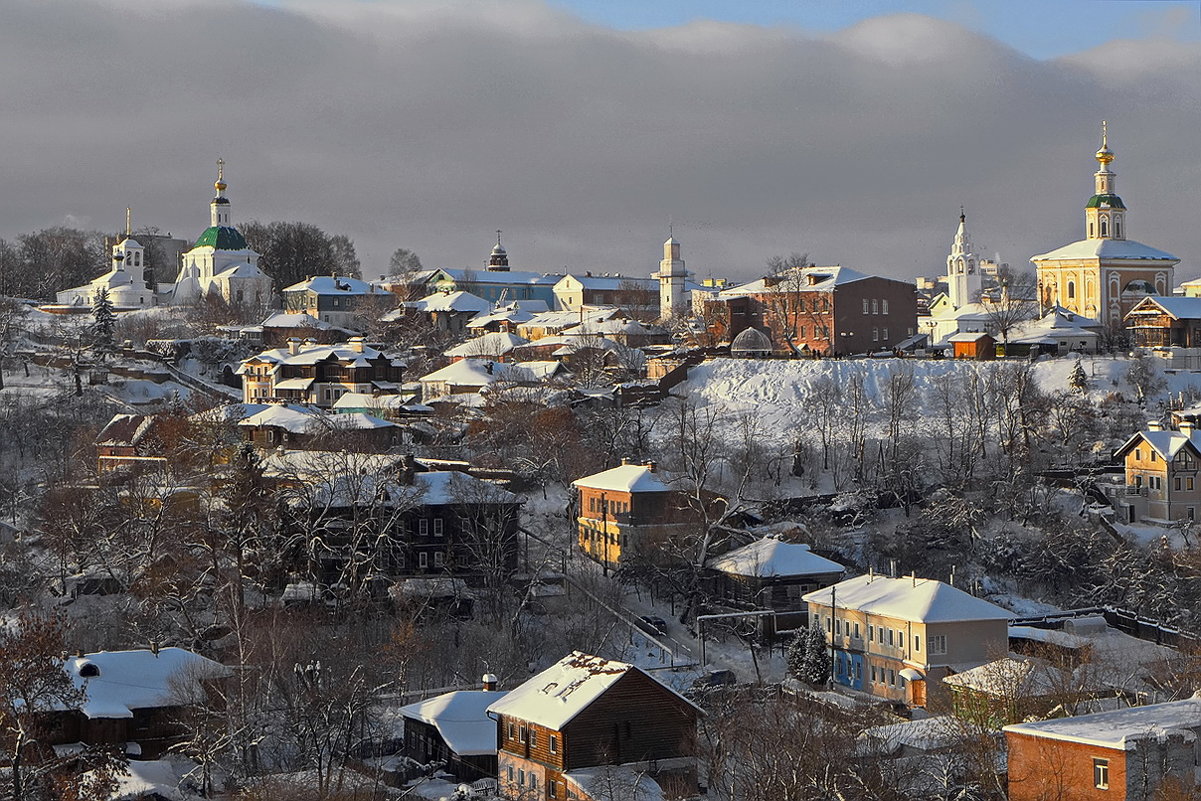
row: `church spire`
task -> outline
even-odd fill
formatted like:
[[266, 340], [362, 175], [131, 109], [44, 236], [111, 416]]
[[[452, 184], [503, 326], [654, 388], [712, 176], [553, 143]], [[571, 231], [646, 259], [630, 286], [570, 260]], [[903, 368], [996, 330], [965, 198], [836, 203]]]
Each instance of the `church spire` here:
[[218, 172], [214, 187], [216, 193], [210, 205], [210, 227], [231, 227], [230, 202], [224, 194], [227, 187], [223, 175], [224, 161], [221, 157], [217, 161]]
[[1094, 157], [1099, 164], [1098, 171], [1094, 173], [1095, 193], [1086, 203], [1086, 226], [1088, 239], [1125, 239], [1124, 220], [1125, 207], [1120, 197], [1116, 195], [1116, 173], [1111, 170], [1110, 165], [1115, 159], [1115, 155], [1108, 145], [1107, 121], [1102, 121], [1102, 142]]
[[946, 262], [947, 294], [952, 306], [957, 309], [979, 300], [982, 289], [982, 282], [978, 267], [978, 260], [966, 228], [966, 215], [962, 205], [959, 217], [959, 224]]

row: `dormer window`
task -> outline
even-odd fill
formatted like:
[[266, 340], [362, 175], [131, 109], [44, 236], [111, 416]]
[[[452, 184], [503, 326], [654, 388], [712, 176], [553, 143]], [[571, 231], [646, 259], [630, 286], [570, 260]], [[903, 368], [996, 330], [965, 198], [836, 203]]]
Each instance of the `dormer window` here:
[[100, 669], [95, 663], [88, 661], [84, 661], [79, 665], [78, 672], [81, 677], [86, 678], [99, 677], [100, 673]]

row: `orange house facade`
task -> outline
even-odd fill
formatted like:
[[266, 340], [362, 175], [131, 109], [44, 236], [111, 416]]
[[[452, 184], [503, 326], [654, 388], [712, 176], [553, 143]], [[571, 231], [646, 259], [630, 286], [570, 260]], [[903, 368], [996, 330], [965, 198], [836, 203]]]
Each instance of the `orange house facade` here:
[[1193, 420], [1180, 420], [1178, 430], [1165, 429], [1160, 421], [1149, 421], [1149, 429], [1136, 433], [1119, 448], [1115, 455], [1123, 460], [1125, 471], [1125, 489], [1115, 505], [1123, 522], [1166, 522], [1197, 519], [1201, 506], [1201, 437], [1196, 433]]
[[632, 464], [623, 459], [623, 465], [574, 481], [573, 485], [578, 493], [577, 530], [579, 547], [586, 555], [608, 567], [614, 567], [644, 547], [686, 530], [691, 513], [683, 494], [666, 484], [654, 463]]

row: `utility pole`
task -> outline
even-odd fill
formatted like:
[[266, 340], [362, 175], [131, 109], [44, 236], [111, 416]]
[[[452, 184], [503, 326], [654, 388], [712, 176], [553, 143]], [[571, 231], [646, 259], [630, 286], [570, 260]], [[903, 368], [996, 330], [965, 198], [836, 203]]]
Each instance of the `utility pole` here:
[[834, 687], [837, 661], [837, 652], [834, 639], [836, 630], [834, 621], [836, 605], [836, 586], [831, 584], [831, 614], [829, 623], [831, 650], [831, 666], [830, 687], [831, 691]]

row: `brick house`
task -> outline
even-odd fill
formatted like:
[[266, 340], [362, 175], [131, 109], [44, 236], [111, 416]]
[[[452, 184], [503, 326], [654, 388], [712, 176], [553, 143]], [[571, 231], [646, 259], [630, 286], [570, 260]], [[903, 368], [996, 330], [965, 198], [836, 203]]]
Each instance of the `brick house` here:
[[1008, 648], [1007, 624], [1013, 613], [943, 582], [914, 576], [891, 578], [869, 573], [804, 595], [812, 625], [821, 625], [834, 652], [834, 681], [857, 690], [914, 707], [926, 707], [929, 694], [942, 692], [940, 678], [987, 662]]
[[748, 326], [767, 331], [778, 353], [789, 355], [788, 339], [802, 352], [827, 356], [888, 350], [917, 332], [917, 298], [914, 286], [904, 281], [869, 275], [842, 266], [822, 267], [811, 265], [724, 290], [705, 302], [704, 315], [715, 338], [730, 341]]
[[694, 795], [697, 789], [695, 754], [698, 707], [636, 666], [575, 652], [533, 677], [488, 708], [498, 727], [498, 784], [505, 797], [513, 799], [570, 799], [592, 801], [601, 797], [589, 792], [597, 769], [618, 768], [656, 782], [669, 799]]
[[395, 391], [402, 379], [404, 362], [366, 345], [362, 337], [353, 337], [345, 343], [321, 345], [289, 338], [287, 347], [265, 351], [242, 362], [237, 372], [242, 378], [243, 403], [262, 403], [273, 401], [306, 404], [328, 409], [342, 395], [348, 393], [371, 393], [376, 390]]
[[1049, 797], [1066, 801], [1123, 801], [1127, 799], [1150, 799], [1169, 777], [1179, 782], [1182, 789], [1196, 791], [1201, 773], [1201, 693], [1184, 700], [1057, 719], [1010, 725], [1003, 728], [1008, 746], [1008, 785], [1010, 801], [1040, 801]]
[[1201, 435], [1196, 432], [1194, 418], [1180, 418], [1177, 430], [1166, 429], [1161, 421], [1149, 421], [1147, 429], [1134, 434], [1114, 454], [1123, 461], [1125, 470], [1125, 492], [1116, 499], [1115, 507], [1122, 522], [1150, 521], [1163, 522], [1196, 519], [1201, 508], [1201, 483], [1197, 472], [1201, 464]]
[[687, 530], [694, 515], [682, 493], [665, 482], [655, 463], [635, 464], [623, 459], [623, 465], [573, 481], [572, 485], [577, 491], [577, 531], [579, 547], [586, 555], [608, 567], [614, 567], [624, 559], [628, 560], [638, 550]]

